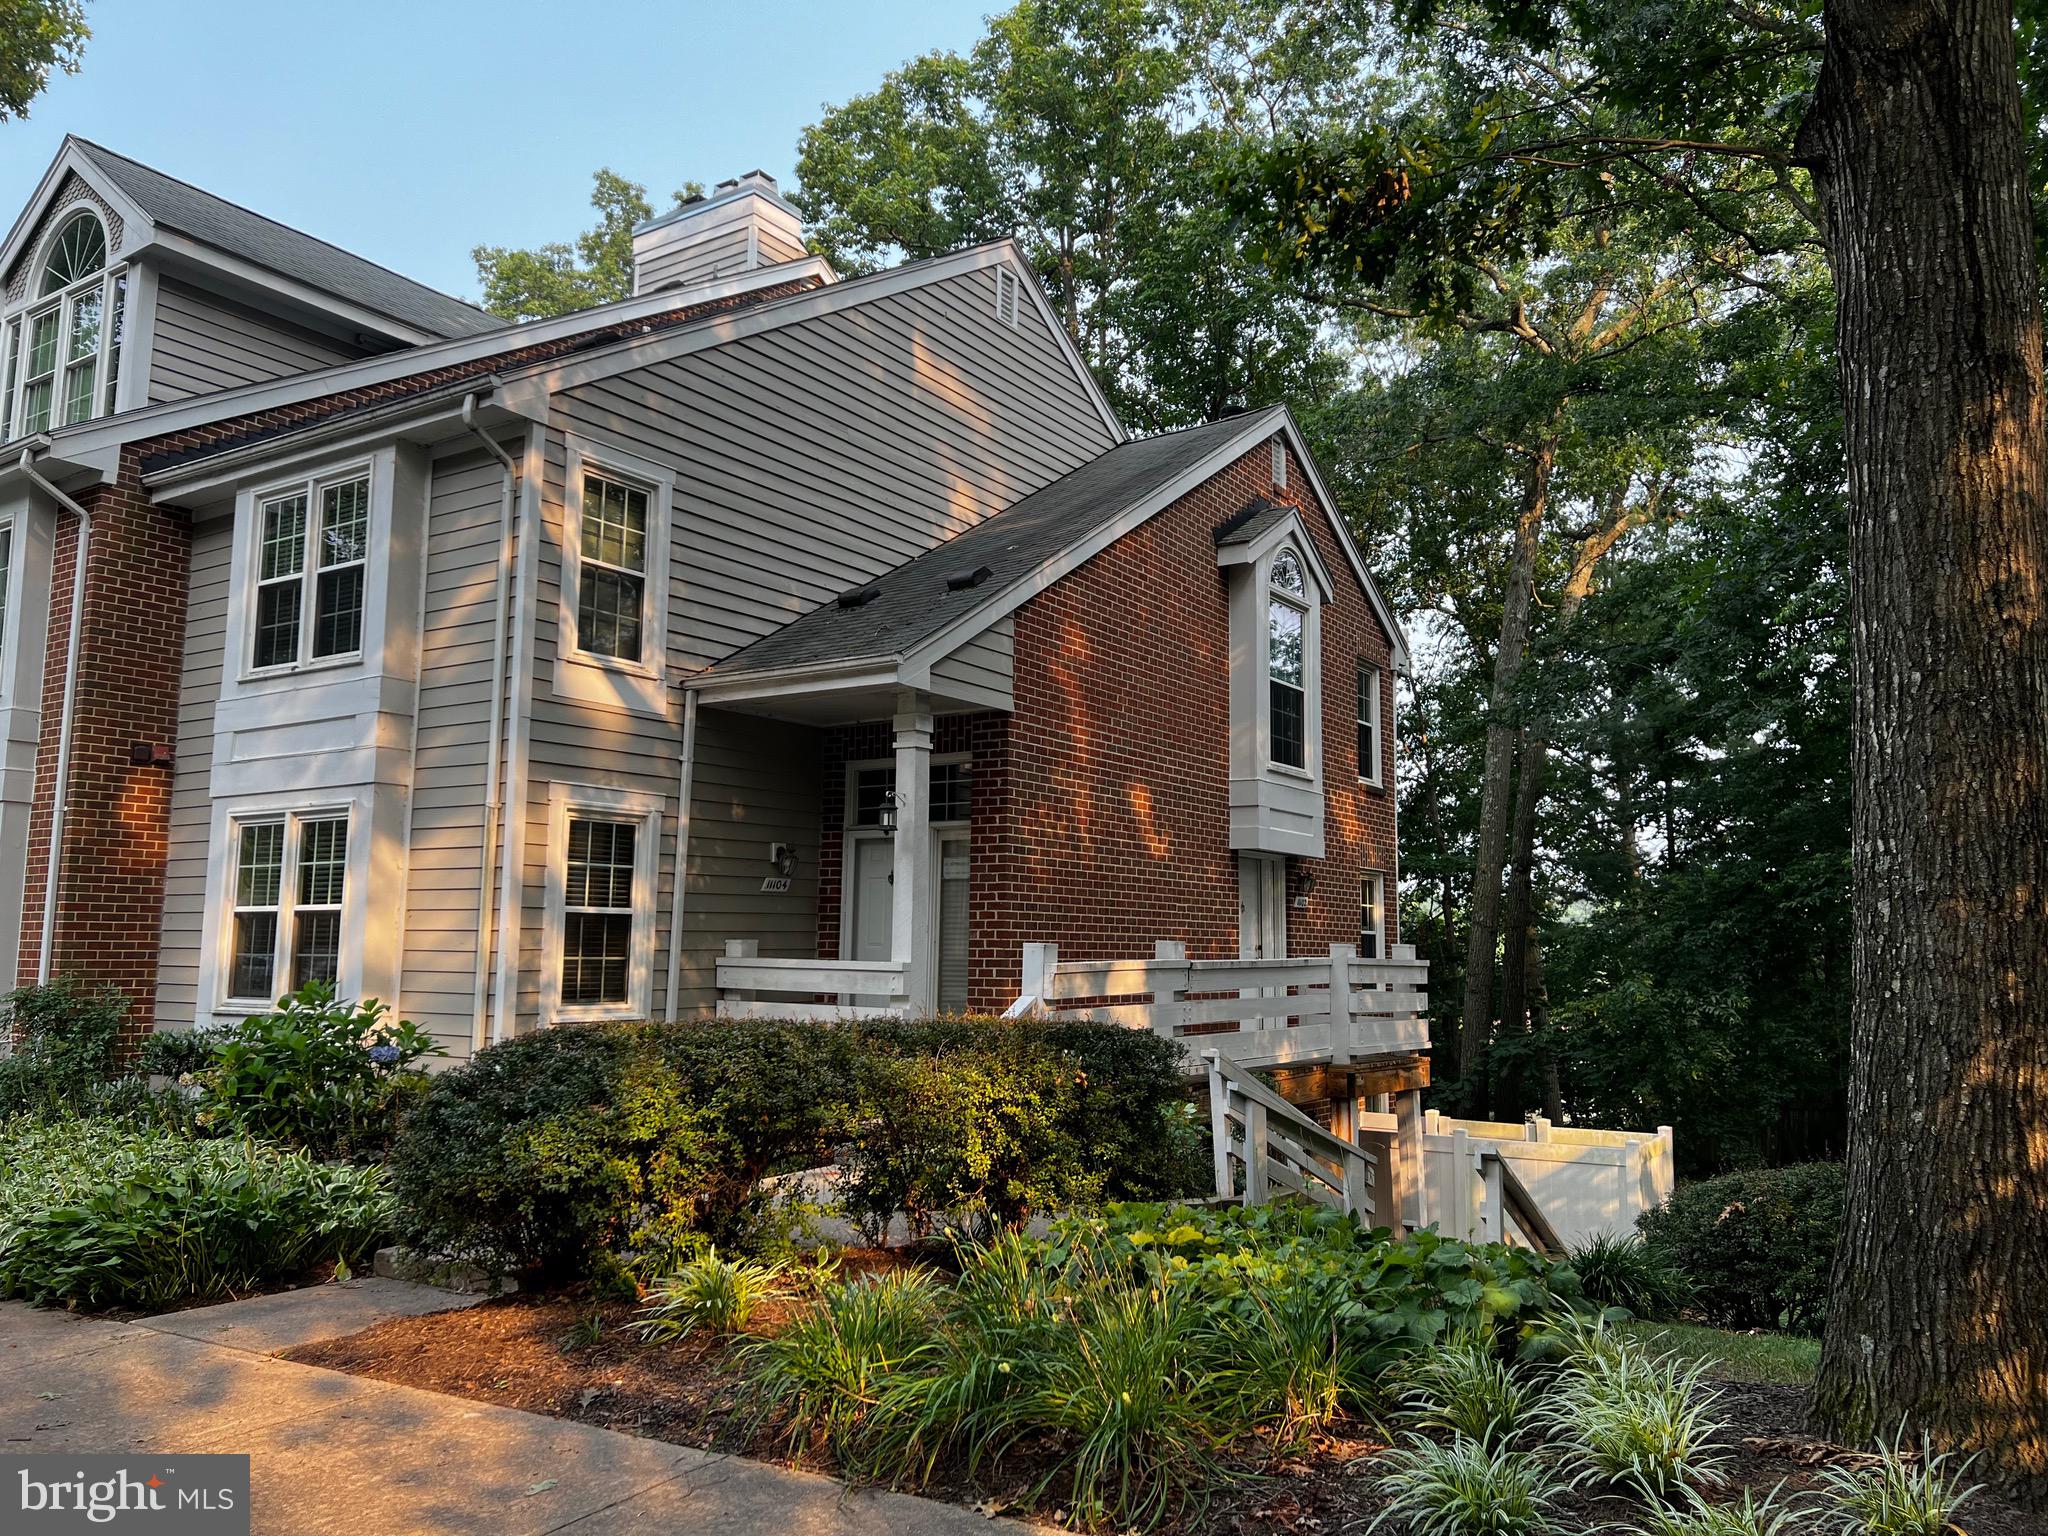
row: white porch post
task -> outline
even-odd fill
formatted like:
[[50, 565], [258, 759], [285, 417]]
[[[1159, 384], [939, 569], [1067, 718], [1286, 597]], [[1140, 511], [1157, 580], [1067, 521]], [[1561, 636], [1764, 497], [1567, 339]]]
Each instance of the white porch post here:
[[894, 721], [896, 820], [893, 854], [891, 957], [906, 964], [906, 1009], [914, 1015], [929, 1014], [936, 1009], [936, 971], [933, 879], [930, 822], [930, 769], [934, 724], [928, 695], [913, 689], [899, 693]]

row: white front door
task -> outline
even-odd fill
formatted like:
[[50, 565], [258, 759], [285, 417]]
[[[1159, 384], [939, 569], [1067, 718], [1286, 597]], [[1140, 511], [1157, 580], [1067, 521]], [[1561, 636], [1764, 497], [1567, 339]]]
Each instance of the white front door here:
[[1239, 853], [1240, 892], [1240, 959], [1282, 959], [1288, 955], [1285, 861], [1283, 857]]

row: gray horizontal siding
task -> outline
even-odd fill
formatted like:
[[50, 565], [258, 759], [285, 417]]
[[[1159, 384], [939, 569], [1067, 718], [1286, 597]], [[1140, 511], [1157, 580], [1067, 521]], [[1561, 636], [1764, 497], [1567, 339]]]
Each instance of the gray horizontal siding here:
[[[748, 269], [754, 258], [747, 224], [741, 223], [692, 239], [670, 241], [659, 245], [643, 244], [644, 255], [636, 254], [639, 291], [645, 293], [665, 286], [688, 285], [707, 282]], [[762, 260], [787, 259], [770, 257], [764, 249]]]
[[325, 367], [363, 355], [362, 350], [167, 278], [159, 280], [149, 370], [148, 399], [152, 405]]
[[432, 481], [423, 633], [400, 1011], [427, 1030], [457, 1058], [468, 1055], [471, 1041], [474, 971], [485, 915], [478, 907], [490, 709], [490, 648], [497, 568], [502, 469], [481, 452], [436, 462]]
[[187, 619], [180, 688], [178, 738], [173, 776], [155, 1015], [160, 1024], [187, 1028], [199, 1019], [198, 977], [204, 918], [211, 816], [210, 773], [214, 744], [214, 719], [225, 658], [224, 648], [232, 548], [232, 520], [223, 518], [194, 528]]
[[932, 666], [933, 691], [965, 699], [978, 707], [1006, 710], [1013, 708], [1014, 621], [1008, 615]]

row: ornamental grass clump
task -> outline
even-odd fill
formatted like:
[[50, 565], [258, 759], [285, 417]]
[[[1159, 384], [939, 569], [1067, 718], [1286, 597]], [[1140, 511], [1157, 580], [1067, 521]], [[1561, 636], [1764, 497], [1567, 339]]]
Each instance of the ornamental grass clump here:
[[1584, 1329], [1534, 1421], [1562, 1451], [1574, 1489], [1591, 1485], [1627, 1486], [1654, 1502], [1696, 1486], [1719, 1486], [1726, 1453], [1712, 1444], [1722, 1425], [1711, 1413], [1719, 1395], [1703, 1389], [1704, 1361], [1688, 1367], [1671, 1356], [1655, 1357], [1629, 1341], [1598, 1327]]
[[1668, 1319], [1676, 1316], [1688, 1298], [1690, 1288], [1683, 1273], [1658, 1249], [1652, 1249], [1639, 1235], [1602, 1233], [1571, 1252], [1570, 1262], [1587, 1297], [1603, 1306], [1620, 1307], [1638, 1319]]
[[1527, 1423], [1531, 1409], [1531, 1391], [1486, 1339], [1465, 1336], [1438, 1350], [1418, 1355], [1401, 1373], [1404, 1385], [1399, 1397], [1402, 1418], [1416, 1430], [1445, 1432], [1488, 1447], [1508, 1444]]
[[1805, 1509], [1781, 1500], [1782, 1484], [1758, 1500], [1753, 1491], [1746, 1492], [1739, 1503], [1712, 1504], [1688, 1489], [1683, 1508], [1652, 1510], [1635, 1536], [1796, 1536], [1811, 1529]]
[[1935, 1453], [1924, 1437], [1917, 1456], [1903, 1444], [1903, 1428], [1899, 1438], [1879, 1442], [1879, 1463], [1875, 1469], [1827, 1468], [1821, 1474], [1821, 1491], [1826, 1501], [1826, 1527], [1849, 1536], [1944, 1536], [1955, 1528], [1955, 1513], [1982, 1485], [1960, 1486], [1975, 1459], [1974, 1455], [1956, 1463], [1950, 1456]]
[[1459, 1436], [1444, 1444], [1417, 1434], [1381, 1457], [1386, 1470], [1377, 1486], [1389, 1500], [1369, 1529], [1374, 1532], [1391, 1521], [1408, 1536], [1544, 1536], [1559, 1529], [1553, 1521], [1554, 1510], [1564, 1491], [1543, 1459], [1496, 1444], [1487, 1446]]
[[713, 1249], [691, 1259], [654, 1286], [631, 1328], [646, 1343], [664, 1343], [682, 1339], [701, 1329], [722, 1335], [744, 1332], [764, 1304], [788, 1295], [788, 1286], [782, 1266], [747, 1260], [723, 1258]]

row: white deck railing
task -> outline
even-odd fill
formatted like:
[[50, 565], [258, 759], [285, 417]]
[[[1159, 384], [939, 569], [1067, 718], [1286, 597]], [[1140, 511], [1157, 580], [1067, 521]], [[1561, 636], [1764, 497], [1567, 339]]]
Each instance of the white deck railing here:
[[1209, 1081], [1215, 1187], [1219, 1198], [1238, 1197], [1238, 1169], [1243, 1169], [1243, 1204], [1262, 1204], [1276, 1192], [1302, 1196], [1354, 1215], [1365, 1228], [1375, 1226], [1380, 1193], [1379, 1155], [1327, 1130], [1250, 1073], [1222, 1059], [1212, 1047], [1200, 1053]]
[[1566, 1248], [1574, 1248], [1597, 1236], [1632, 1233], [1639, 1215], [1667, 1201], [1672, 1191], [1675, 1164], [1672, 1128], [1635, 1132], [1556, 1126], [1539, 1117], [1522, 1124], [1455, 1120], [1431, 1110], [1424, 1115], [1422, 1145], [1426, 1220], [1450, 1236], [1495, 1241], [1515, 1238], [1515, 1191], [1523, 1191]]
[[907, 963], [902, 961], [856, 961], [760, 958], [757, 940], [728, 940], [716, 968], [719, 1016], [729, 1018], [773, 1018], [827, 1022], [900, 1015], [907, 1011]]
[[1349, 945], [1332, 945], [1327, 956], [1264, 960], [1189, 960], [1179, 944], [1162, 941], [1151, 959], [1062, 961], [1055, 944], [1024, 945], [1020, 994], [1009, 1013], [1063, 1014], [1145, 1029], [1183, 1043], [1190, 1073], [1204, 1071], [1200, 1052], [1211, 1049], [1239, 1067], [1262, 1068], [1292, 1064], [1345, 1063], [1375, 1056], [1410, 1054], [1428, 1049], [1427, 962], [1415, 959], [1411, 946], [1397, 946], [1388, 960], [1361, 960]]

